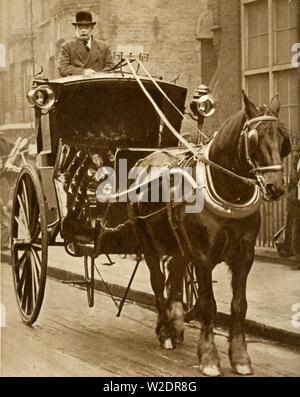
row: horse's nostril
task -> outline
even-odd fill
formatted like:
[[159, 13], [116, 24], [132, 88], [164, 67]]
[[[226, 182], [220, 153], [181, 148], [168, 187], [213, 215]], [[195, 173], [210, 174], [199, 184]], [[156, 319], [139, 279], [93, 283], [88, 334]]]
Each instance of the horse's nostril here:
[[268, 195], [274, 199], [278, 199], [283, 195], [285, 190], [284, 186], [281, 188], [276, 188], [276, 186], [274, 184], [270, 183], [268, 185], [267, 183], [265, 187], [268, 194]]
[[268, 183], [267, 185], [266, 183], [266, 188], [267, 192], [272, 194], [276, 193], [276, 189], [274, 185], [270, 183]]

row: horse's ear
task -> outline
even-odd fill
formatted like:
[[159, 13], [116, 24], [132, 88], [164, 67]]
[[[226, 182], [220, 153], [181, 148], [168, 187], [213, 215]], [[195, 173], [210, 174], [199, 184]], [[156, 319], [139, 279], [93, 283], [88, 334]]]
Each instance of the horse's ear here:
[[252, 118], [256, 117], [257, 112], [257, 108], [255, 104], [249, 99], [244, 90], [242, 90], [243, 99], [245, 107], [245, 112], [248, 118], [248, 119], [252, 119]]
[[281, 103], [280, 105], [279, 95], [277, 94], [272, 97], [272, 98], [269, 105], [270, 110], [278, 117], [280, 109]]

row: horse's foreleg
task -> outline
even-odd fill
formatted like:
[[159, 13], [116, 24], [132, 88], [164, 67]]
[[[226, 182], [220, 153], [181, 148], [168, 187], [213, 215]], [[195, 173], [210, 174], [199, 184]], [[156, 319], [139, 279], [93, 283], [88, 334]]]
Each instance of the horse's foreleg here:
[[248, 275], [252, 265], [254, 257], [254, 249], [252, 253], [248, 252], [244, 255], [244, 259], [239, 261], [237, 260], [229, 264], [232, 271], [232, 286], [233, 296], [231, 306], [231, 323], [230, 334], [229, 357], [233, 371], [241, 375], [251, 375], [253, 372], [249, 355], [247, 351], [247, 346], [244, 331], [244, 324], [247, 310], [246, 287]]
[[213, 332], [216, 315], [216, 303], [214, 297], [212, 286], [212, 268], [207, 258], [203, 256], [200, 261], [196, 265], [196, 271], [199, 289], [199, 298], [197, 303], [202, 322], [202, 328], [201, 330], [198, 348], [198, 352], [200, 364], [200, 369], [203, 374], [209, 376], [221, 376], [222, 374], [220, 363], [216, 346], [214, 340]]
[[166, 309], [167, 319], [168, 324], [172, 342], [174, 345], [182, 343], [184, 338], [184, 309], [182, 300], [183, 288], [183, 279], [186, 263], [183, 258], [179, 256], [174, 256], [170, 261], [168, 265], [169, 275], [168, 282], [169, 280], [169, 289], [167, 305]]
[[174, 347], [172, 341], [170, 328], [168, 322], [167, 305], [164, 298], [165, 278], [163, 273], [160, 268], [160, 261], [159, 257], [156, 257], [145, 254], [145, 259], [148, 267], [150, 271], [150, 276], [151, 284], [153, 291], [155, 295], [156, 306], [158, 311], [158, 315], [156, 328], [156, 332], [160, 341], [161, 345], [166, 349], [173, 349]]

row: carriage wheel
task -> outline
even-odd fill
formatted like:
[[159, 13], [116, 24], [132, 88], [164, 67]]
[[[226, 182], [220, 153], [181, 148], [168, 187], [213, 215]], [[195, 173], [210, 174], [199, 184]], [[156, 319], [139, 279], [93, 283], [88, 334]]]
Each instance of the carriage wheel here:
[[90, 258], [90, 267], [89, 265], [88, 256], [84, 256], [84, 266], [85, 272], [86, 288], [87, 294], [88, 304], [89, 308], [94, 306], [94, 266], [95, 266], [94, 262], [94, 258]]
[[[198, 319], [198, 310], [196, 306], [196, 303], [198, 299], [198, 284], [194, 266], [190, 261], [185, 270], [182, 286], [183, 305], [186, 312], [185, 315], [185, 321], [189, 322], [194, 319]], [[167, 257], [162, 260], [163, 271], [165, 275], [166, 283], [166, 291], [167, 297], [169, 297], [170, 285], [170, 280], [169, 280], [167, 267], [171, 257]]]
[[39, 314], [43, 301], [47, 271], [47, 257], [48, 251], [47, 228], [44, 195], [40, 180], [36, 171], [32, 166], [26, 165], [22, 169], [17, 182], [13, 201], [11, 227], [11, 251], [13, 278], [15, 291], [18, 305], [22, 320], [28, 325], [32, 325], [36, 320]]
[[198, 311], [196, 306], [195, 306], [198, 299], [198, 284], [194, 265], [190, 262], [187, 266], [185, 272], [183, 283], [183, 300], [186, 312], [185, 315], [185, 321], [189, 322], [194, 319], [197, 319], [198, 315]]

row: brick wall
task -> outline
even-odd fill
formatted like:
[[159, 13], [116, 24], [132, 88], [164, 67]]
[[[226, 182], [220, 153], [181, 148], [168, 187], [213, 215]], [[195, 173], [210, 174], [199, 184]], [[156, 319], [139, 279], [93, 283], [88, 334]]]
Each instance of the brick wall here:
[[[150, 53], [150, 59], [146, 65], [152, 75], [163, 77], [167, 82], [180, 76], [177, 83], [188, 88], [190, 98], [194, 89], [201, 81], [201, 57], [200, 44], [195, 35], [198, 17], [207, 7], [207, 0], [101, 0], [32, 0], [33, 7], [34, 35], [35, 72], [39, 71], [41, 64], [50, 78], [57, 77], [55, 67], [60, 41], [74, 38], [74, 27], [70, 24], [74, 21], [76, 12], [81, 9], [87, 9], [91, 11], [97, 23], [95, 27], [95, 37], [106, 39], [114, 51], [119, 46], [140, 46], [144, 52]], [[15, 0], [7, 1], [1, 0], [1, 6], [5, 8], [8, 15], [13, 15], [14, 23], [9, 25], [8, 34], [6, 41], [8, 48], [8, 71], [12, 63], [15, 76], [9, 81], [15, 80], [16, 87], [9, 87], [14, 91], [13, 96], [18, 98], [18, 108], [12, 116], [12, 122], [22, 122], [19, 80], [22, 74], [20, 64], [25, 60], [31, 59], [30, 18], [29, 0], [26, 4], [23, 0]], [[14, 14], [13, 9], [19, 11]]]
[[219, 113], [223, 120], [241, 108], [241, 91], [242, 87], [241, 62], [241, 48], [240, 15], [240, 0], [220, 0], [220, 12], [222, 16], [221, 21], [221, 39], [219, 51]]
[[217, 130], [221, 123], [231, 115], [241, 109], [242, 104], [241, 97], [242, 84], [241, 63], [241, 51], [240, 0], [209, 0], [208, 5], [213, 14], [213, 28], [212, 26], [214, 47], [218, 60], [218, 64], [216, 72], [211, 81], [212, 92], [217, 101], [217, 110], [215, 114], [212, 118], [206, 119], [205, 126], [210, 133]]
[[196, 40], [195, 34], [199, 15], [205, 8], [207, 0], [150, 0], [146, 1], [126, 0], [101, 0], [101, 17], [104, 37], [108, 40], [114, 49], [119, 45], [136, 46], [142, 46], [145, 52], [150, 53], [150, 59], [146, 66], [153, 75], [162, 76], [168, 81], [180, 76], [178, 83], [186, 86], [191, 93], [199, 83], [201, 71], [200, 44]]

